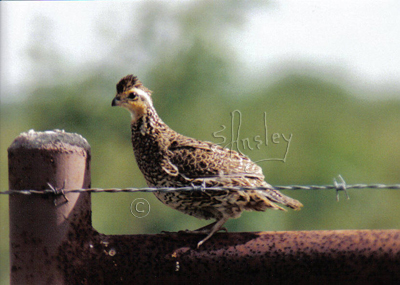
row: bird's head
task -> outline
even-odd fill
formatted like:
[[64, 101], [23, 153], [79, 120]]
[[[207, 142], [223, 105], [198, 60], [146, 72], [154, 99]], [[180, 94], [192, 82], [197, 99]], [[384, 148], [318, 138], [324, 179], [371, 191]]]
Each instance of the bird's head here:
[[137, 78], [136, 76], [131, 75], [127, 75], [119, 81], [120, 82], [116, 85], [117, 93], [112, 102], [112, 106], [120, 106], [128, 110], [131, 114], [132, 118], [132, 122], [134, 122], [146, 114], [148, 109], [153, 107], [151, 96], [151, 91], [144, 86]]

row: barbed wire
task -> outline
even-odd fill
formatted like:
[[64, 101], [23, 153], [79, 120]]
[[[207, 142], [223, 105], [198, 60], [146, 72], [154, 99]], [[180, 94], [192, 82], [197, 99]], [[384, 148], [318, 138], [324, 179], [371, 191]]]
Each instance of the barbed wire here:
[[[122, 192], [125, 193], [148, 192], [164, 192], [187, 191], [222, 191], [226, 190], [237, 191], [266, 190], [271, 189], [271, 187], [262, 186], [252, 187], [233, 186], [229, 187], [221, 187], [217, 186], [213, 187], [205, 187], [205, 185], [194, 185], [183, 187], [155, 187], [133, 188], [99, 188], [77, 189], [57, 189], [48, 183], [50, 189], [40, 190], [9, 190], [0, 192], [0, 194], [5, 194], [9, 195], [18, 194], [29, 195], [34, 194], [45, 195], [47, 194], [60, 195], [64, 196], [69, 193], [118, 193]], [[334, 185], [302, 185], [272, 186], [274, 190], [336, 190], [336, 197], [339, 201], [339, 192], [344, 191], [349, 200], [348, 189], [391, 189], [400, 190], [400, 184], [394, 184], [390, 185], [384, 184], [359, 184], [347, 185], [341, 175], [338, 175], [339, 182], [335, 179], [333, 179]]]

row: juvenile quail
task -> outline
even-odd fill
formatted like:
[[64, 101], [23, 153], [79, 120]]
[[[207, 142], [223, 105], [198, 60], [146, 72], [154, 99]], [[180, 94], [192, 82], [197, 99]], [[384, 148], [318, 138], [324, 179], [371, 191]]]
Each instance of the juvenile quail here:
[[[215, 233], [220, 230], [226, 221], [230, 218], [238, 218], [244, 210], [253, 211], [264, 211], [268, 208], [273, 209], [286, 210], [274, 203], [278, 203], [293, 209], [298, 210], [303, 206], [300, 202], [284, 195], [265, 182], [261, 168], [244, 155], [210, 142], [205, 142], [181, 135], [166, 125], [159, 117], [153, 105], [151, 96], [152, 92], [148, 89], [133, 75], [128, 75], [120, 80], [116, 87], [117, 93], [112, 102], [112, 106], [120, 106], [128, 110], [131, 114], [131, 135], [134, 153], [138, 165], [149, 187], [178, 187], [198, 185], [206, 186], [203, 191], [197, 191], [155, 192], [155, 196], [163, 203], [177, 210], [201, 219], [216, 219], [213, 223], [194, 232], [207, 234], [208, 235], [197, 244], [198, 248]], [[267, 190], [238, 191], [229, 189], [221, 191], [207, 190], [211, 186], [229, 187], [236, 186], [252, 187], [259, 186], [269, 187]]]

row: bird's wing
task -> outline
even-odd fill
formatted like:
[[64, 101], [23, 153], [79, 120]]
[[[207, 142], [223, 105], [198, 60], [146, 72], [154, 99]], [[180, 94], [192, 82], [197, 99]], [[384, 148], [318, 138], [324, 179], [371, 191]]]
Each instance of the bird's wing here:
[[180, 174], [190, 179], [210, 179], [219, 177], [224, 179], [231, 178], [248, 178], [263, 181], [264, 177], [262, 173], [262, 169], [247, 157], [235, 151], [220, 146], [210, 142], [205, 142], [182, 136], [177, 136], [170, 144], [167, 151], [170, 163], [178, 170]]
[[185, 178], [191, 183], [196, 185], [204, 183], [213, 186], [263, 186], [271, 189], [265, 190], [255, 190], [248, 193], [249, 204], [245, 206], [250, 210], [264, 211], [267, 208], [284, 210], [285, 209], [270, 202], [276, 202], [297, 210], [301, 208], [302, 204], [298, 201], [284, 195], [265, 182], [261, 167], [254, 163], [247, 157], [235, 151], [221, 147], [213, 143], [200, 141], [182, 136], [174, 139], [168, 149], [168, 165], [169, 169], [173, 170], [174, 175], [179, 175]]

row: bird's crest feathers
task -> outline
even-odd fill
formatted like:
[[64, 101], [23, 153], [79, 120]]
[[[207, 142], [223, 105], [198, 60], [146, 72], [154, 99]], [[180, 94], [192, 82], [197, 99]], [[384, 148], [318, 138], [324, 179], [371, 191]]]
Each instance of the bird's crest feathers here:
[[152, 92], [143, 85], [141, 81], [136, 77], [138, 76], [128, 75], [127, 75], [120, 80], [116, 86], [117, 92], [119, 94], [129, 90], [133, 88], [134, 87], [138, 88], [146, 92], [147, 92], [150, 96]]

